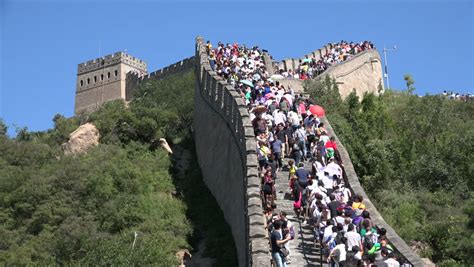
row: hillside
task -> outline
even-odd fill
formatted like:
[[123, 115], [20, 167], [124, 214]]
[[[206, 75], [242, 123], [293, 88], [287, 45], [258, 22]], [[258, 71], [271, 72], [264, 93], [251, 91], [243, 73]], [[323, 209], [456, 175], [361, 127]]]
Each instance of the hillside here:
[[[143, 84], [137, 89], [134, 101], [130, 102], [128, 108], [120, 101], [107, 103], [98, 111], [88, 115], [67, 119], [59, 115], [54, 118], [54, 128], [44, 132], [31, 132], [21, 128], [15, 138], [6, 137], [5, 125], [1, 124], [0, 145], [0, 262], [9, 264], [32, 265], [150, 265], [171, 266], [179, 264], [174, 253], [181, 249], [191, 249], [203, 240], [207, 248], [202, 254], [215, 259], [217, 264], [236, 265], [235, 249], [230, 232], [215, 201], [203, 183], [193, 149], [192, 137], [190, 133], [193, 113], [194, 73], [190, 71], [184, 74], [172, 76], [160, 81], [151, 81]], [[61, 144], [68, 140], [69, 134], [86, 121], [96, 125], [100, 133], [100, 144], [85, 154], [74, 156], [65, 156], [61, 149]], [[170, 157], [159, 145], [158, 138], [166, 138], [178, 151], [189, 150], [188, 166], [181, 166], [177, 155]], [[212, 223], [214, 227], [204, 227]]]
[[387, 91], [381, 97], [366, 93], [360, 100], [354, 92], [343, 101], [339, 96], [337, 86], [329, 78], [322, 82], [309, 81], [305, 85], [306, 91], [327, 109], [329, 119], [341, 141], [348, 150], [357, 173], [366, 191], [385, 219], [407, 243], [422, 256], [431, 258], [438, 266], [469, 266], [474, 260], [474, 214], [472, 206], [474, 202], [474, 101], [467, 102], [451, 100], [441, 96], [429, 96], [419, 97], [408, 92]]

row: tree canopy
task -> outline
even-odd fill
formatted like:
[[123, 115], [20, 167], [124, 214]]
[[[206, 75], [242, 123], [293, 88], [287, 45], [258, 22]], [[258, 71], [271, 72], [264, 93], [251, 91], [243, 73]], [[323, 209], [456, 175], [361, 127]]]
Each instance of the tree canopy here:
[[439, 95], [428, 95], [421, 97], [412, 94], [414, 81], [411, 75], [405, 75], [408, 91], [400, 92], [388, 90], [379, 96], [366, 93], [360, 98], [354, 90], [344, 101], [334, 95], [337, 91], [335, 82], [328, 78], [324, 82], [310, 81], [305, 84], [305, 88], [315, 101], [326, 109], [327, 115], [339, 138], [348, 151], [361, 182], [367, 192], [387, 222], [413, 247], [417, 249], [420, 255], [428, 257], [441, 266], [468, 265], [473, 262], [474, 249], [473, 204], [474, 188], [474, 101], [467, 102], [451, 100]]
[[[42, 132], [31, 132], [24, 128], [18, 130], [15, 138], [6, 137], [6, 125], [0, 120], [0, 261], [9, 265], [91, 265], [138, 266], [149, 265], [170, 266], [177, 265], [175, 254], [179, 249], [190, 248], [190, 239], [194, 227], [186, 216], [187, 206], [186, 199], [175, 197], [177, 188], [172, 178], [172, 163], [165, 151], [158, 149], [157, 140], [162, 137], [175, 142], [190, 138], [193, 108], [193, 97], [195, 82], [194, 73], [190, 71], [184, 74], [171, 76], [163, 80], [144, 83], [137, 89], [135, 98], [128, 107], [121, 101], [108, 102], [96, 112], [68, 119], [58, 114], [53, 119], [55, 128]], [[86, 121], [97, 125], [101, 135], [100, 145], [83, 155], [65, 156], [61, 149], [61, 144], [68, 140], [69, 134]], [[228, 243], [228, 227], [215, 227], [221, 231], [221, 238]], [[234, 257], [232, 244], [222, 248], [230, 248], [228, 256]], [[198, 167], [193, 176], [200, 178]], [[193, 178], [195, 185], [201, 182]], [[209, 203], [213, 198], [205, 197]], [[225, 224], [222, 219], [215, 222]]]

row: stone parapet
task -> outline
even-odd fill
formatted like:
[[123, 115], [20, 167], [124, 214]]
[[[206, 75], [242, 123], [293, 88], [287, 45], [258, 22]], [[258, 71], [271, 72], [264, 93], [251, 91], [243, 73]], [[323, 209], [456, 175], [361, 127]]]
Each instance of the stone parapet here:
[[[370, 92], [377, 94], [384, 91], [382, 66], [380, 56], [376, 49], [366, 51], [362, 52], [343, 62], [332, 66], [316, 77], [315, 79], [321, 79], [328, 75], [336, 80], [338, 85], [340, 94], [344, 98], [351, 93], [355, 87], [357, 95], [361, 96], [366, 92]], [[319, 60], [325, 55], [328, 50], [332, 49], [332, 44], [327, 44], [321, 48], [305, 55], [300, 58], [290, 58], [283, 60], [277, 64], [277, 69], [282, 69], [286, 71], [290, 70], [294, 70], [298, 68], [303, 59], [307, 58]]]
[[268, 241], [265, 235], [265, 231], [262, 201], [260, 195], [260, 182], [258, 176], [255, 138], [248, 111], [243, 100], [236, 90], [211, 69], [205, 48], [203, 37], [197, 37], [196, 41], [195, 68], [198, 81], [196, 87], [194, 120], [193, 124], [198, 161], [203, 173], [204, 181], [216, 199], [224, 213], [224, 217], [231, 227], [237, 250], [239, 266], [269, 266], [271, 258], [268, 247]]
[[138, 85], [149, 80], [159, 80], [164, 78], [170, 75], [180, 73], [194, 68], [195, 64], [195, 58], [196, 57], [192, 56], [175, 63], [163, 68], [153, 72], [143, 75], [131, 72], [127, 73], [126, 82], [126, 100], [129, 101], [133, 98], [133, 95]]
[[383, 77], [381, 59], [379, 53], [375, 50], [370, 50], [359, 53], [352, 58], [344, 62], [334, 65], [330, 67], [315, 79], [324, 79], [324, 77], [328, 75], [336, 80], [341, 97], [345, 98], [347, 96], [355, 89], [358, 96], [362, 97], [365, 92], [371, 92], [377, 95], [383, 92], [384, 88], [382, 77]]
[[282, 69], [286, 71], [293, 70], [297, 69], [299, 66], [301, 61], [306, 58], [314, 59], [319, 60], [326, 54], [326, 52], [332, 48], [332, 44], [329, 43], [321, 48], [313, 51], [307, 54], [300, 58], [288, 58], [283, 60], [277, 64], [278, 69]]

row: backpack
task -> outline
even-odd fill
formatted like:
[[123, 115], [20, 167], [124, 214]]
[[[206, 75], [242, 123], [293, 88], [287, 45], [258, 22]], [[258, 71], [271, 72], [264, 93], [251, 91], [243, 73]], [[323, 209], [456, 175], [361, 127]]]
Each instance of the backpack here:
[[292, 225], [289, 229], [289, 231], [291, 239], [292, 241], [295, 237], [295, 233], [294, 228]]
[[366, 234], [364, 237], [363, 242], [365, 247], [369, 250], [373, 247], [374, 243], [372, 238], [372, 234], [368, 235]]

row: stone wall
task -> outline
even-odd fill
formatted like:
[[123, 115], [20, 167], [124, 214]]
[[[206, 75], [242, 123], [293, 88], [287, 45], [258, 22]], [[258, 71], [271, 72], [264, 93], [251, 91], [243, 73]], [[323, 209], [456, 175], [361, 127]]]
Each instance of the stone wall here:
[[98, 86], [93, 87], [80, 90], [76, 92], [75, 101], [75, 113], [76, 115], [93, 111], [98, 109], [103, 103], [114, 100], [118, 99], [122, 99], [121, 90], [120, 91], [121, 81], [119, 78], [114, 78], [114, 81], [111, 81]]
[[228, 84], [210, 68], [203, 38], [199, 36], [196, 40], [196, 54], [195, 59], [198, 82], [196, 86], [194, 120], [193, 124], [198, 161], [203, 173], [204, 181], [218, 202], [226, 220], [231, 228], [238, 254], [239, 266], [270, 266], [270, 257], [268, 249], [268, 241], [265, 236], [263, 209], [260, 194], [260, 182], [258, 176], [255, 138], [248, 111], [242, 99], [237, 93], [233, 87]]
[[[344, 98], [352, 92], [354, 87], [358, 96], [362, 96], [366, 92], [372, 92], [378, 95], [379, 85], [384, 90], [382, 66], [380, 56], [377, 50], [370, 50], [358, 54], [349, 60], [332, 66], [322, 73], [315, 79], [321, 79], [328, 75], [336, 79], [341, 96]], [[300, 58], [289, 58], [273, 64], [273, 69], [293, 70], [297, 69], [304, 58], [316, 59], [317, 60], [321, 59], [325, 53], [333, 47], [329, 44]]]
[[141, 76], [138, 74], [131, 72], [127, 74], [126, 81], [126, 91], [125, 93], [126, 97], [126, 101], [130, 101], [133, 97], [134, 92], [139, 84], [149, 80], [159, 80], [164, 78], [170, 75], [180, 73], [194, 68], [195, 64], [195, 58], [194, 56], [182, 60], [166, 67], [145, 75]]
[[387, 224], [365, 192], [359, 181], [359, 179], [355, 171], [349, 155], [347, 151], [340, 141], [327, 119], [324, 117], [320, 119], [324, 124], [326, 129], [330, 135], [335, 137], [341, 159], [344, 165], [345, 177], [345, 183], [348, 184], [353, 194], [358, 194], [362, 195], [367, 209], [370, 213], [371, 219], [378, 228], [385, 228], [387, 231], [387, 237], [389, 241], [398, 253], [406, 259], [410, 263], [415, 266], [426, 266], [423, 261], [405, 242], [395, 231], [391, 226]]
[[280, 62], [275, 64], [274, 68], [286, 70], [286, 71], [290, 70], [294, 70], [298, 68], [300, 64], [300, 61], [306, 58], [314, 59], [319, 60], [326, 54], [326, 52], [332, 48], [332, 44], [327, 44], [321, 48], [311, 52], [307, 54], [300, 58], [289, 58], [285, 59]]
[[366, 92], [371, 92], [377, 95], [379, 87], [383, 90], [384, 87], [382, 79], [383, 75], [380, 54], [375, 50], [368, 51], [365, 51], [357, 55], [349, 60], [330, 67], [316, 78], [322, 79], [327, 75], [333, 77], [338, 85], [340, 94], [344, 98], [350, 94], [355, 87], [357, 95], [361, 97]]

